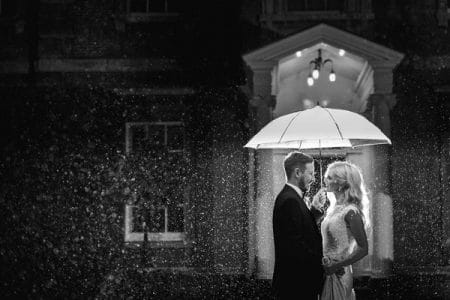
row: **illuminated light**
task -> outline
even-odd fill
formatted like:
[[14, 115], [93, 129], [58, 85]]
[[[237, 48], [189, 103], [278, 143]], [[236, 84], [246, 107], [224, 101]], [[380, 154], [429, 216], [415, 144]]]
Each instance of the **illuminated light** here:
[[335, 82], [336, 80], [336, 75], [333, 70], [332, 70], [329, 75], [329, 79], [331, 82]]
[[304, 107], [307, 108], [313, 108], [314, 106], [314, 102], [312, 100], [308, 99], [304, 99], [303, 102]]
[[339, 51], [339, 55], [342, 56], [344, 56], [346, 52], [345, 50], [341, 49]]
[[300, 51], [298, 51], [295, 53], [296, 57], [301, 57], [302, 56], [302, 52]]
[[312, 77], [308, 77], [307, 82], [308, 86], [313, 86], [314, 85], [314, 81]]
[[314, 69], [312, 73], [312, 77], [317, 80], [319, 77], [319, 70], [318, 69]]

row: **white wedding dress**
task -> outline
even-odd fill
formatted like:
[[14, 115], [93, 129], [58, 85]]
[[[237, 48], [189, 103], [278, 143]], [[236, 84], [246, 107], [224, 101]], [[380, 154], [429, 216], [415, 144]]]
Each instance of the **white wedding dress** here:
[[[324, 259], [328, 258], [332, 261], [340, 261], [349, 256], [356, 245], [356, 242], [347, 225], [344, 218], [350, 210], [354, 210], [355, 213], [359, 214], [359, 210], [354, 205], [348, 204], [346, 205], [334, 205], [334, 207], [330, 207], [329, 211], [321, 224], [321, 230], [323, 242]], [[353, 287], [353, 274], [351, 266], [344, 266], [345, 274], [341, 276], [334, 274], [326, 277], [321, 297], [320, 300], [327, 300], [346, 299], [344, 300], [356, 299]]]

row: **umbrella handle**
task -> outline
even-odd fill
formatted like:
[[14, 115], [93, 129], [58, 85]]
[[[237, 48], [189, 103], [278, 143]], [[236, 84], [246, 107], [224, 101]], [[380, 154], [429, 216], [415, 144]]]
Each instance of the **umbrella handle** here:
[[323, 186], [323, 182], [322, 169], [322, 163], [321, 150], [320, 139], [319, 142], [319, 161], [320, 177], [320, 187], [322, 190]]

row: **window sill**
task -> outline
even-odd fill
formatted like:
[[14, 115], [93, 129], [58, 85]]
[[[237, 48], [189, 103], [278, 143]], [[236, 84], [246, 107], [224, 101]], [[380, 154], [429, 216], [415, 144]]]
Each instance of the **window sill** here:
[[47, 39], [67, 39], [76, 38], [76, 35], [74, 34], [62, 32], [63, 33], [44, 33], [40, 34], [40, 38]]
[[67, 4], [72, 3], [76, 0], [41, 0], [42, 3], [49, 4]]
[[[184, 240], [182, 241], [148, 241], [146, 245], [147, 248], [190, 248], [192, 244], [192, 242]], [[143, 244], [143, 241], [125, 241], [125, 246], [128, 248], [134, 249], [138, 249], [142, 248]]]
[[178, 13], [130, 13], [125, 16], [125, 20], [130, 23], [151, 22], [161, 22], [174, 21], [178, 20], [178, 18], [180, 14]]
[[14, 21], [20, 21], [19, 15], [17, 14], [15, 15], [9, 15], [11, 16], [5, 15], [0, 15], [0, 22], [9, 22], [7, 23]]
[[[165, 233], [148, 233], [148, 241], [151, 242], [182, 242], [186, 240], [186, 234], [183, 232], [169, 232]], [[144, 240], [144, 233], [140, 232], [130, 232], [125, 235], [125, 242], [143, 242]]]
[[353, 13], [349, 12], [331, 11], [297, 11], [295, 12], [287, 12], [283, 14], [271, 14], [261, 15], [261, 21], [266, 22], [266, 21], [279, 22], [293, 21], [316, 20], [324, 19], [335, 20], [360, 19], [374, 19], [374, 14], [370, 12], [357, 12]]

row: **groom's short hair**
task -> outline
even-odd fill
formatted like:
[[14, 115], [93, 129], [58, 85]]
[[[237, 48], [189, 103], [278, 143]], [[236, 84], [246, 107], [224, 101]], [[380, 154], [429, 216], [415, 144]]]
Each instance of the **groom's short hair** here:
[[285, 156], [284, 163], [284, 167], [286, 174], [287, 178], [289, 179], [291, 175], [295, 168], [299, 168], [303, 172], [306, 168], [306, 164], [311, 163], [314, 161], [312, 157], [299, 151], [293, 151], [289, 153]]

